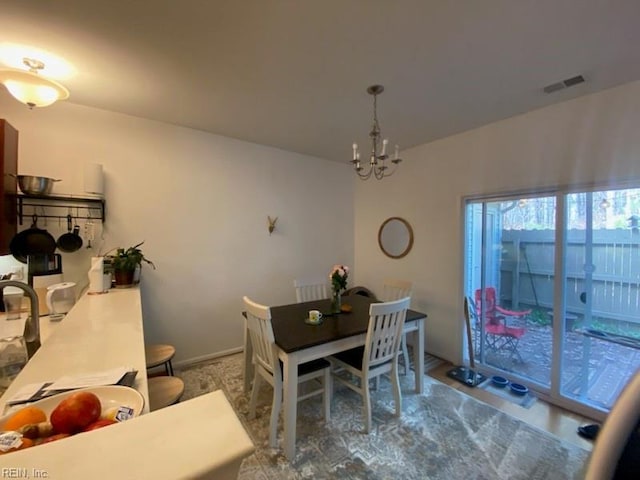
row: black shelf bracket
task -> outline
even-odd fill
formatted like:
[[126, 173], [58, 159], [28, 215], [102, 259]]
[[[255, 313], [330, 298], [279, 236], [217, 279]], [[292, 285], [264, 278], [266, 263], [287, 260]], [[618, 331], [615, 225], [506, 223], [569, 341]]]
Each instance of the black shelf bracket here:
[[[17, 201], [17, 215], [19, 224], [23, 225], [24, 217], [29, 217], [36, 215], [40, 218], [49, 218], [66, 219], [69, 214], [69, 210], [73, 209], [76, 214], [71, 216], [76, 219], [100, 220], [104, 223], [106, 218], [105, 207], [105, 200], [101, 198], [91, 197], [70, 196], [56, 195], [36, 195], [20, 194], [16, 195]], [[41, 210], [48, 209], [43, 213], [38, 211], [39, 207]]]

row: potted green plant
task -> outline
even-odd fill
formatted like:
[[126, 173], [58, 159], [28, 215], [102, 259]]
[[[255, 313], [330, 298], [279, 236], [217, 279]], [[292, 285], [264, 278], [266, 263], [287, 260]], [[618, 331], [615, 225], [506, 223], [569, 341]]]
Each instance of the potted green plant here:
[[154, 263], [146, 258], [144, 254], [139, 247], [144, 243], [144, 241], [126, 249], [121, 247], [117, 248], [115, 254], [109, 256], [111, 267], [113, 271], [116, 287], [126, 287], [134, 284], [134, 277], [136, 269], [141, 267], [143, 262], [147, 263], [155, 269]]

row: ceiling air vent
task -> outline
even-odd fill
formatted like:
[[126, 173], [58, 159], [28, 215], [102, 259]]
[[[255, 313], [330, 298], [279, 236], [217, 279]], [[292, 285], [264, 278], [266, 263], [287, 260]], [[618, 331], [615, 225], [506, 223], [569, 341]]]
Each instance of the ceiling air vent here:
[[548, 94], [559, 90], [577, 85], [586, 81], [582, 75], [578, 75], [573, 77], [548, 85], [543, 88], [543, 91]]
[[556, 82], [558, 83], [551, 84], [544, 87], [544, 92], [548, 94], [565, 88], [565, 86], [563, 82]]
[[578, 75], [564, 80], [563, 82], [566, 87], [570, 87], [584, 82], [585, 81], [582, 75]]

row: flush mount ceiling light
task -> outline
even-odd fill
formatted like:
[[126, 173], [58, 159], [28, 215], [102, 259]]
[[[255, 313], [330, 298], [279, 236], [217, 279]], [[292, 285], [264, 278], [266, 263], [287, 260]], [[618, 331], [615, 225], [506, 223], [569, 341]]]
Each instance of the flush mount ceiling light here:
[[23, 62], [29, 69], [28, 71], [16, 69], [6, 69], [0, 70], [0, 82], [4, 85], [14, 98], [32, 108], [49, 106], [58, 100], [63, 100], [69, 97], [69, 91], [63, 86], [54, 80], [48, 79], [39, 75], [38, 71], [44, 68], [44, 63], [38, 60], [24, 57]]
[[372, 175], [379, 180], [393, 174], [398, 164], [402, 161], [399, 157], [399, 147], [395, 144], [395, 149], [394, 158], [390, 161], [394, 166], [392, 170], [388, 171], [390, 167], [384, 163], [389, 157], [386, 152], [388, 139], [382, 139], [381, 133], [377, 117], [377, 95], [381, 94], [384, 90], [383, 85], [374, 85], [367, 88], [367, 92], [374, 97], [373, 104], [373, 122], [372, 129], [369, 135], [371, 139], [371, 147], [370, 160], [367, 168], [362, 166], [360, 160], [360, 156], [357, 143], [353, 143], [353, 158], [351, 162], [354, 166], [355, 171], [361, 179], [365, 180], [369, 179]]

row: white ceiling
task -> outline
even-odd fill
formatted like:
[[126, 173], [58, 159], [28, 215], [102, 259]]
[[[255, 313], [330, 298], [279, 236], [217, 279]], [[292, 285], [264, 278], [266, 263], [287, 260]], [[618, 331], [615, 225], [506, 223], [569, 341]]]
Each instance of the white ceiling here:
[[[560, 101], [640, 79], [640, 0], [141, 0], [0, 0], [0, 44], [24, 44], [54, 53], [73, 65], [77, 73], [62, 82], [72, 91], [68, 102], [149, 118], [338, 161], [349, 161], [354, 140], [364, 146], [371, 125], [372, 103], [365, 87], [378, 82], [386, 87], [377, 104], [383, 134], [402, 147], [410, 147]], [[542, 93], [543, 86], [580, 74], [587, 83], [551, 94]]]

